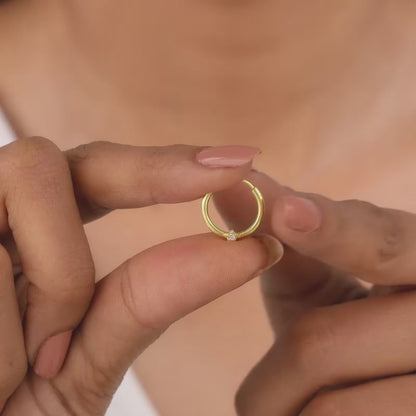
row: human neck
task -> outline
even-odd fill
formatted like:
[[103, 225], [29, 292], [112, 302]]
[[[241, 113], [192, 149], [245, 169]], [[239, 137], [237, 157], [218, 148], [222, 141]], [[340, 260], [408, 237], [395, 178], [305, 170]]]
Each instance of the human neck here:
[[[301, 147], [309, 151], [323, 146], [334, 137], [325, 131], [330, 120], [338, 120], [345, 112], [344, 100], [327, 99], [339, 89], [340, 97], [361, 82], [360, 91], [372, 95], [379, 85], [372, 83], [374, 66], [401, 56], [396, 47], [403, 40], [398, 36], [385, 46], [383, 57], [376, 48], [388, 28], [397, 28], [409, 14], [402, 4], [388, 5], [373, 0], [350, 2], [304, 2], [301, 7], [290, 2], [202, 1], [156, 0], [148, 1], [126, 0], [122, 2], [73, 0], [49, 2], [11, 0], [0, 17], [0, 52], [1, 60], [0, 89], [27, 133], [51, 135], [69, 140], [79, 140], [84, 137], [124, 137], [124, 141], [135, 142], [139, 136], [152, 143], [177, 141], [209, 143], [226, 141], [248, 143], [274, 140], [289, 150]], [[341, 127], [334, 121], [333, 131]]]

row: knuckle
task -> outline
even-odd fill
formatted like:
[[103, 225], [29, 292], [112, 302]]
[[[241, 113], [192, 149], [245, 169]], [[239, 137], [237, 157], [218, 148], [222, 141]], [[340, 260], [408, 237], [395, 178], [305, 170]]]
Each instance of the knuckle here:
[[[85, 262], [79, 257], [75, 260], [73, 255], [64, 266], [58, 279], [50, 279], [47, 286], [42, 290], [33, 290], [30, 295], [31, 297], [31, 302], [41, 302], [46, 295], [63, 305], [68, 305], [68, 307], [74, 308], [74, 314], [80, 307], [83, 311], [90, 302], [95, 290], [95, 267], [93, 261]], [[44, 270], [31, 268], [32, 272], [40, 274]], [[47, 271], [52, 273], [52, 270]]]
[[404, 233], [402, 224], [398, 215], [393, 214], [390, 210], [382, 209], [380, 207], [378, 215], [380, 219], [380, 229], [381, 234], [376, 251], [376, 264], [378, 269], [382, 269], [392, 261], [398, 258], [404, 251]]
[[345, 408], [345, 406], [341, 406], [334, 393], [324, 394], [316, 396], [306, 407], [301, 414], [303, 416], [341, 416], [352, 415]]
[[367, 201], [351, 199], [341, 201], [348, 214], [347, 219], [344, 223], [345, 228], [349, 226], [351, 215], [355, 213], [357, 218], [362, 218], [362, 222], [366, 220], [368, 231], [368, 244], [365, 245], [366, 249], [357, 252], [357, 256], [355, 260], [358, 272], [369, 277], [383, 273], [391, 273], [391, 266], [405, 252], [406, 238], [406, 222], [400, 212], [393, 209], [384, 208]]
[[16, 149], [17, 153], [16, 158], [16, 163], [19, 168], [24, 169], [41, 169], [49, 164], [62, 163], [64, 160], [62, 153], [55, 143], [48, 139], [38, 136], [34, 137], [24, 138], [16, 142]]
[[106, 372], [101, 371], [98, 367], [96, 368], [92, 368], [91, 373], [91, 377], [87, 380], [89, 381], [77, 386], [81, 387], [78, 392], [79, 402], [85, 410], [90, 410], [95, 409], [104, 402], [109, 402], [111, 399], [114, 392], [114, 375]]
[[167, 157], [168, 151], [166, 147], [156, 146], [150, 146], [143, 149], [143, 155], [135, 159], [135, 167], [138, 173], [142, 175], [147, 172], [159, 171], [165, 167], [168, 162], [168, 158]]
[[[81, 413], [69, 413], [72, 414], [79, 414], [91, 416], [95, 416], [102, 415], [105, 408], [107, 408], [111, 401], [114, 393], [113, 390], [109, 390], [107, 385], [105, 389], [101, 386], [101, 382], [97, 382], [97, 384], [89, 384], [84, 382], [74, 385], [77, 409]], [[74, 407], [73, 403], [70, 407]], [[96, 383], [96, 381], [92, 382]]]
[[[86, 364], [84, 368], [83, 376], [77, 378], [77, 382], [73, 384], [75, 402], [82, 410], [86, 415], [103, 414], [96, 409], [105, 408], [109, 404], [111, 400], [117, 385], [121, 380], [115, 377], [116, 371], [112, 372], [111, 370], [105, 371], [97, 364], [94, 353], [88, 351], [88, 349], [82, 341], [81, 344], [81, 348]], [[107, 367], [110, 363], [106, 363]]]
[[[120, 280], [120, 290], [122, 302], [127, 314], [131, 317], [133, 322], [140, 328], [142, 328], [151, 332], [158, 332], [162, 330], [163, 325], [155, 318], [154, 309], [150, 305], [149, 301], [145, 306], [141, 301], [140, 308], [136, 299], [135, 294], [133, 281], [134, 279], [134, 275], [138, 271], [133, 269], [132, 261], [129, 258], [124, 264]], [[147, 296], [143, 296], [143, 300], [149, 300]], [[143, 285], [143, 290], [146, 290], [145, 285]], [[143, 311], [145, 311], [145, 317]]]
[[93, 157], [97, 154], [102, 151], [109, 150], [114, 146], [113, 142], [102, 140], [96, 140], [88, 143], [84, 143], [79, 145], [74, 148], [70, 149], [65, 152], [70, 162], [77, 163], [82, 162]]
[[[135, 160], [135, 169], [140, 182], [139, 185], [142, 190], [147, 193], [146, 198], [149, 204], [154, 204], [163, 203], [169, 200], [171, 200], [175, 191], [172, 187], [166, 187], [160, 178], [168, 174], [170, 175], [174, 174], [174, 168], [178, 166], [178, 159], [176, 156], [178, 152], [180, 152], [183, 145], [172, 145], [168, 146], [153, 146], [142, 148], [142, 155]], [[146, 181], [146, 185], [143, 185], [143, 177]], [[157, 176], [153, 172], [158, 172]]]
[[56, 282], [58, 286], [55, 290], [55, 292], [60, 294], [61, 301], [71, 301], [75, 297], [79, 300], [85, 299], [86, 302], [89, 302], [94, 293], [95, 283], [95, 267], [93, 261], [87, 259], [85, 260], [81, 260], [75, 263], [72, 267], [64, 271], [60, 279]]
[[[156, 205], [162, 201], [163, 201], [163, 197], [161, 195], [161, 191], [160, 187], [158, 187], [152, 174], [147, 174], [150, 172], [160, 171], [161, 167], [158, 165], [157, 158], [152, 157], [146, 158], [137, 158], [134, 163], [134, 169], [137, 174], [137, 188], [141, 190], [142, 196], [144, 201], [147, 201], [147, 205]], [[148, 150], [148, 152], [153, 154], [153, 151]]]
[[329, 316], [324, 314], [321, 310], [315, 309], [300, 317], [287, 332], [286, 339], [288, 350], [288, 356], [291, 363], [300, 371], [310, 374], [311, 370], [317, 367], [321, 367], [320, 374], [323, 374], [324, 370], [321, 365], [324, 360], [328, 363], [328, 358], [336, 343], [339, 336], [337, 328], [332, 321]]
[[95, 266], [93, 261], [88, 250], [85, 255], [81, 256], [78, 264], [74, 266], [72, 270], [68, 274], [68, 280], [72, 285], [74, 281], [79, 283], [81, 287], [84, 286], [89, 287], [95, 284]]
[[70, 164], [75, 163], [79, 163], [84, 161], [89, 158], [90, 154], [90, 144], [89, 144], [84, 143], [77, 146], [76, 147], [65, 151], [65, 154]]
[[[48, 198], [51, 194], [55, 195], [61, 193], [65, 185], [68, 185], [70, 178], [70, 174], [66, 159], [64, 155], [56, 145], [50, 140], [40, 137], [33, 137], [29, 138], [25, 138], [15, 142], [16, 146], [8, 149], [9, 153], [6, 154], [5, 159], [6, 163], [3, 164], [0, 174], [4, 177], [11, 180], [9, 181], [15, 188], [17, 183], [19, 188], [23, 187], [28, 192], [35, 194], [39, 198]], [[66, 175], [65, 184], [63, 179]]]

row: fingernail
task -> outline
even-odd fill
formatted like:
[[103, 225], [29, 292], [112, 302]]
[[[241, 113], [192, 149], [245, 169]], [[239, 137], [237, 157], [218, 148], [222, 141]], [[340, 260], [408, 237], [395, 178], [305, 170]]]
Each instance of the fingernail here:
[[215, 167], [238, 167], [246, 164], [252, 161], [257, 154], [261, 153], [259, 148], [247, 146], [220, 146], [218, 147], [214, 147], [206, 148], [199, 152], [196, 157], [198, 162], [204, 166]]
[[265, 266], [257, 273], [260, 274], [274, 265], [283, 257], [284, 252], [284, 248], [281, 242], [275, 238], [267, 234], [260, 234], [253, 237], [258, 239], [262, 242], [266, 249], [268, 253], [268, 258]]
[[285, 225], [292, 230], [296, 231], [307, 232], [314, 231], [321, 225], [322, 219], [322, 215], [320, 210], [314, 201], [302, 197], [287, 195], [283, 197], [284, 202], [283, 215], [283, 220]]
[[37, 375], [43, 378], [50, 379], [56, 376], [59, 372], [64, 362], [70, 342], [72, 333], [72, 329], [53, 336], [49, 338], [44, 342], [39, 351], [35, 362], [34, 371]]

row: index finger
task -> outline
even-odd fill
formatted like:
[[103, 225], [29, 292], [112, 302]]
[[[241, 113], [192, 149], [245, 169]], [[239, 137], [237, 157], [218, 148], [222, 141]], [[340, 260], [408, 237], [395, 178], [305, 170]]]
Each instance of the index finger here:
[[156, 146], [145, 147], [122, 144], [106, 141], [94, 141], [65, 151], [74, 184], [76, 198], [84, 223], [94, 220], [115, 209], [136, 208], [162, 203], [174, 203], [188, 201], [200, 198], [206, 193], [225, 189], [241, 181], [251, 168], [251, 162], [259, 152], [257, 148], [246, 146], [203, 147], [186, 145]]
[[276, 184], [278, 189], [274, 203], [270, 210], [270, 228], [280, 240], [300, 253], [323, 262], [339, 270], [372, 283], [383, 285], [410, 285], [416, 283], [416, 217], [413, 213], [378, 206], [367, 201], [355, 200], [344, 200], [336, 201], [314, 193], [301, 192]]

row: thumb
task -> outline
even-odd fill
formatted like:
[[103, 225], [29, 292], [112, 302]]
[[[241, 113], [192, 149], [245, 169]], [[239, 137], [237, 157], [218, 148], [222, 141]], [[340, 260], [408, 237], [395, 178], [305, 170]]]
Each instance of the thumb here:
[[92, 414], [105, 409], [124, 374], [135, 358], [173, 322], [210, 301], [240, 286], [280, 260], [283, 254], [283, 247], [279, 241], [266, 235], [229, 242], [209, 233], [173, 240], [151, 248], [129, 259], [99, 282], [91, 307], [83, 323], [74, 335], [73, 342], [63, 370], [53, 382], [65, 396], [67, 403], [71, 403], [75, 414], [86, 411]]

